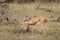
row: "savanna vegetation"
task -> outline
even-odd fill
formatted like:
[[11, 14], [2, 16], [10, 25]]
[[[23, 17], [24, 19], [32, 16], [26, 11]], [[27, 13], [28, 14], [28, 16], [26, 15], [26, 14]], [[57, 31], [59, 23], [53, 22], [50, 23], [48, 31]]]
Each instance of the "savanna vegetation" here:
[[60, 40], [60, 0], [0, 0], [0, 40]]

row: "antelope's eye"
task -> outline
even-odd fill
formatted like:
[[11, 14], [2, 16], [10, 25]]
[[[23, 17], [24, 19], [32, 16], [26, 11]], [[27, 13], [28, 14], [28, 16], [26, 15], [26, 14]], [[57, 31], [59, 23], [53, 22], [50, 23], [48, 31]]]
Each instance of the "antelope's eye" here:
[[22, 25], [22, 24], [21, 23], [21, 25]]

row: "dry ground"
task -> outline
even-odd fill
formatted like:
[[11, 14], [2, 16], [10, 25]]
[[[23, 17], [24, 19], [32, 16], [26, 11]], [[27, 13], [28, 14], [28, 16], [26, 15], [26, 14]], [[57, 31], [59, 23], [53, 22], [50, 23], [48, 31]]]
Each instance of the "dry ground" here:
[[[29, 17], [33, 17], [33, 16], [43, 16], [43, 17], [46, 17], [49, 21], [46, 23], [46, 26], [48, 30], [47, 35], [42, 34], [42, 31], [40, 30], [40, 25], [37, 25], [36, 27], [39, 27], [39, 28], [36, 28], [36, 30], [37, 32], [32, 34], [31, 33], [20, 34], [18, 30], [19, 30], [18, 25], [16, 24], [14, 26], [10, 26], [8, 25], [8, 26], [4, 26], [4, 25], [3, 26], [0, 26], [0, 40], [60, 40], [60, 23], [57, 22], [54, 22], [54, 19], [56, 21], [58, 17], [60, 16], [60, 3], [56, 4], [56, 3], [52, 3], [52, 4], [42, 4], [40, 5], [39, 10], [36, 10], [36, 7], [37, 7], [38, 3], [31, 3], [31, 4], [9, 4], [9, 11], [8, 12], [9, 15], [8, 16], [10, 19], [17, 19], [18, 20], [18, 22], [21, 22], [22, 21], [21, 18], [26, 17], [24, 15], [26, 15], [28, 19]], [[53, 16], [53, 18], [48, 18], [51, 15]], [[51, 10], [51, 12], [48, 11]], [[18, 31], [17, 33], [15, 31]], [[41, 33], [39, 33], [41, 31]], [[25, 27], [25, 26], [24, 26]]]

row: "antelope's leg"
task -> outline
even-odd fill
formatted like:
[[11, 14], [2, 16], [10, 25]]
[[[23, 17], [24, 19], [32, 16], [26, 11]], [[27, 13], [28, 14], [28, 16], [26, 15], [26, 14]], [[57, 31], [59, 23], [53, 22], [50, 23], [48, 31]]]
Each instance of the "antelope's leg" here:
[[34, 31], [35, 25], [30, 25], [29, 28], [29, 30], [33, 35]]
[[29, 32], [29, 26], [28, 24], [27, 29], [26, 31]]

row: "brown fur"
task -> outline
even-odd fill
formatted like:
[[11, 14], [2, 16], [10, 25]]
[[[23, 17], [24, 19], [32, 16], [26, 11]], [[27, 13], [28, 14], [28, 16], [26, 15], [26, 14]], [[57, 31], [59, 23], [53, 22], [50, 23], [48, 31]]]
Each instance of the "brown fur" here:
[[23, 22], [20, 24], [23, 24], [34, 25], [39, 22], [45, 24], [47, 21], [47, 19], [43, 17], [37, 17], [33, 18], [28, 21]]
[[[35, 28], [35, 26], [33, 25], [37, 24], [41, 23], [41, 24], [45, 25], [45, 24], [47, 21], [47, 19], [43, 17], [34, 17], [36, 18], [32, 18], [29, 20], [21, 23], [22, 25], [27, 24], [28, 25], [27, 30], [28, 31], [33, 32], [31, 33], [35, 32], [33, 31]], [[31, 25], [33, 27], [28, 26]], [[44, 26], [43, 29], [45, 28]]]

